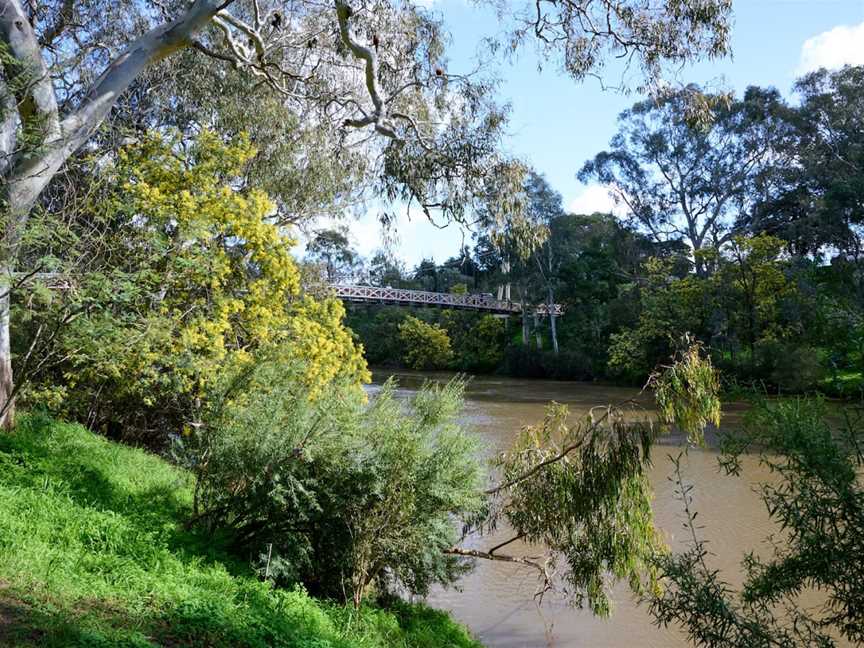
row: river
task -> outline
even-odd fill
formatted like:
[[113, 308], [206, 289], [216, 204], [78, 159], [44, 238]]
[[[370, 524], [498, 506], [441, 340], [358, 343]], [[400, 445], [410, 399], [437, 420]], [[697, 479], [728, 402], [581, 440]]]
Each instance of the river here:
[[[653, 625], [645, 607], [637, 605], [624, 583], [614, 588], [615, 610], [608, 620], [597, 619], [587, 610], [573, 609], [547, 594], [540, 607], [533, 599], [538, 577], [532, 569], [507, 563], [478, 560], [476, 569], [459, 583], [459, 589], [435, 590], [426, 601], [432, 606], [447, 610], [463, 623], [489, 648], [536, 648], [547, 646], [574, 648], [672, 648], [689, 646], [681, 632], [675, 628], [661, 629]], [[740, 585], [740, 561], [746, 550], [765, 555], [768, 550], [764, 539], [775, 530], [755, 489], [756, 483], [770, 479], [766, 469], [752, 459], [744, 463], [743, 477], [730, 477], [719, 471], [716, 450], [691, 448], [682, 463], [685, 480], [694, 484], [693, 498], [710, 552], [710, 565], [720, 569], [725, 579], [735, 586]], [[542, 420], [545, 404], [552, 400], [569, 405], [573, 414], [584, 414], [592, 406], [621, 402], [637, 396], [649, 407], [652, 401], [634, 389], [583, 383], [488, 377], [474, 377], [467, 390], [464, 421], [481, 438], [489, 455], [508, 448], [522, 426]], [[667, 456], [683, 449], [680, 440], [667, 439], [654, 447], [650, 477], [655, 495], [655, 521], [673, 550], [686, 547], [681, 504], [673, 495], [672, 466]], [[401, 393], [407, 397], [427, 379], [447, 380], [448, 374], [397, 373]], [[723, 427], [738, 424], [744, 408], [740, 403], [725, 406]], [[508, 539], [504, 528], [499, 535], [469, 541], [468, 545], [477, 548], [494, 546], [496, 538]], [[513, 544], [507, 548], [511, 554], [537, 555], [537, 549]], [[375, 374], [375, 384], [379, 384], [389, 373]]]

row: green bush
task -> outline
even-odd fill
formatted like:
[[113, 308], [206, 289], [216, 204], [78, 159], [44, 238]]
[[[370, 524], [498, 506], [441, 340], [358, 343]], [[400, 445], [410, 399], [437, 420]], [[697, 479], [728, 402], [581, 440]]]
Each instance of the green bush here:
[[[771, 552], [754, 551], [743, 554], [739, 577], [730, 578], [712, 567], [693, 505], [693, 498], [681, 472], [680, 456], [675, 461], [674, 482], [685, 509], [685, 530], [697, 540], [681, 553], [659, 553], [656, 559], [666, 585], [651, 597], [651, 612], [658, 626], [679, 625], [695, 645], [716, 648], [732, 646], [780, 646], [798, 648], [817, 646], [860, 645], [864, 642], [864, 508], [864, 483], [862, 479], [864, 430], [860, 411], [848, 410], [842, 422], [828, 412], [820, 400], [780, 399], [756, 403], [747, 415], [745, 428], [726, 437], [720, 463], [730, 475], [740, 476], [756, 458], [762, 467], [758, 474], [772, 476], [756, 488], [780, 536], [771, 533], [761, 545], [771, 545]], [[819, 592], [821, 602], [814, 606], [801, 598], [802, 592]], [[748, 455], [748, 463], [741, 462], [742, 455]], [[734, 588], [729, 581], [743, 583]]]
[[402, 345], [402, 359], [408, 367], [418, 370], [429, 369], [438, 369], [448, 367], [454, 358], [450, 340], [447, 331], [437, 324], [429, 324], [415, 317], [408, 315], [399, 326], [399, 340]]
[[244, 559], [229, 552], [224, 535], [187, 530], [184, 523], [192, 513], [193, 476], [146, 452], [112, 443], [76, 425], [55, 422], [42, 416], [22, 416], [13, 434], [0, 435], [0, 647], [72, 648], [184, 646], [206, 648], [480, 648], [467, 632], [442, 613], [398, 602], [391, 611], [365, 605], [360, 611], [314, 599], [301, 588], [278, 590], [258, 578]]
[[456, 541], [453, 517], [471, 513], [481, 507], [481, 474], [474, 442], [454, 423], [460, 409], [463, 384], [457, 380], [444, 387], [426, 386], [407, 404], [395, 399], [395, 384], [390, 382], [365, 406], [355, 389], [336, 386], [314, 403], [295, 388], [294, 369], [277, 363], [260, 362], [250, 373], [234, 377], [191, 453], [195, 458], [201, 520], [211, 529], [232, 529], [239, 548], [258, 561], [261, 573], [283, 584], [302, 581], [315, 593], [359, 602], [372, 585], [383, 591], [398, 586], [415, 593], [425, 593], [432, 583], [450, 583], [464, 571], [462, 563], [442, 553]]
[[498, 369], [503, 361], [506, 342], [506, 335], [504, 321], [489, 314], [478, 317], [476, 313], [458, 313], [454, 311], [446, 311], [441, 319], [455, 345], [455, 362], [460, 370], [487, 373]]

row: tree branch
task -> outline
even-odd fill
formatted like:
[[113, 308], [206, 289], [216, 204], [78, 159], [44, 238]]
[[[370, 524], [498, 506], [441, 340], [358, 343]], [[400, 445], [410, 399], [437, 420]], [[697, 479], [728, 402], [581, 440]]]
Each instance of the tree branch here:
[[[558, 454], [537, 464], [527, 471], [512, 479], [484, 491], [488, 495], [495, 495], [533, 476], [542, 470], [547, 466], [562, 460], [568, 455], [582, 446], [585, 437], [584, 436], [577, 441], [564, 447]], [[607, 419], [611, 410], [607, 410], [605, 414], [591, 425], [585, 432], [590, 433], [597, 429], [601, 423]]]
[[541, 572], [547, 580], [551, 580], [551, 575], [548, 573], [547, 566], [536, 561], [528, 557], [521, 557], [502, 554], [497, 554], [476, 550], [465, 549], [458, 547], [452, 547], [443, 552], [447, 555], [456, 555], [466, 557], [479, 558], [493, 561], [497, 561], [513, 563], [525, 565], [534, 568]]
[[8, 49], [8, 55], [3, 58], [4, 73], [7, 79], [20, 78], [23, 74], [30, 78], [28, 84], [16, 84], [20, 88], [16, 97], [17, 111], [24, 130], [42, 130], [45, 139], [54, 139], [60, 135], [60, 127], [57, 103], [50, 75], [42, 57], [39, 42], [23, 8], [18, 0], [0, 0], [0, 39]]
[[360, 44], [351, 36], [349, 25], [349, 19], [353, 13], [351, 8], [342, 0], [335, 0], [336, 11], [339, 25], [340, 38], [345, 46], [350, 50], [354, 57], [364, 62], [365, 86], [374, 107], [369, 117], [359, 120], [346, 120], [346, 125], [358, 127], [374, 124], [376, 132], [398, 140], [396, 132], [387, 120], [387, 105], [383, 98], [378, 79], [379, 69], [378, 56], [374, 49]]

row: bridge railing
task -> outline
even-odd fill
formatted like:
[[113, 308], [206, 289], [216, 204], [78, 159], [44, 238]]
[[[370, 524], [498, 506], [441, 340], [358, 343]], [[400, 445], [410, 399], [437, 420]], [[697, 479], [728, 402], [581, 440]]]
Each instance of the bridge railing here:
[[[490, 295], [445, 293], [407, 289], [346, 284], [334, 284], [329, 287], [341, 299], [350, 301], [398, 303], [468, 309], [505, 314], [519, 314], [522, 310], [521, 304], [507, 300], [498, 300]], [[67, 290], [71, 287], [70, 279], [58, 273], [19, 273], [13, 273], [13, 278], [23, 282], [34, 280], [45, 282], [50, 289]], [[549, 305], [541, 304], [534, 307], [534, 312], [540, 315], [549, 315]], [[561, 304], [553, 304], [554, 315], [562, 315], [565, 311]]]
[[[521, 313], [521, 304], [507, 300], [498, 300], [490, 295], [445, 293], [386, 287], [340, 284], [335, 284], [330, 287], [340, 299], [351, 301], [399, 303], [479, 310], [511, 314]], [[536, 307], [536, 313], [544, 315], [548, 314], [550, 308], [544, 304]], [[563, 314], [563, 307], [555, 303], [553, 312], [557, 315]]]

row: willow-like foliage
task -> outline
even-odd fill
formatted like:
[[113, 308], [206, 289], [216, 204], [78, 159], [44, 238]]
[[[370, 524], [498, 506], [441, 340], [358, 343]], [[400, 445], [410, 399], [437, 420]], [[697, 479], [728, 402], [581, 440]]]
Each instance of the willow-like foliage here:
[[[721, 465], [733, 475], [741, 471], [740, 454], [758, 452], [759, 462], [772, 473], [772, 480], [760, 485], [759, 492], [768, 513], [782, 535], [768, 537], [762, 546], [771, 546], [771, 552], [746, 553], [741, 560], [742, 587], [736, 588], [713, 564], [713, 558], [696, 522], [691, 485], [685, 482], [676, 458], [674, 481], [686, 515], [684, 526], [691, 536], [691, 546], [682, 553], [660, 555], [657, 560], [665, 585], [661, 595], [652, 598], [650, 612], [659, 626], [680, 626], [694, 645], [709, 648], [780, 648], [826, 647], [864, 644], [864, 490], [862, 482], [864, 428], [861, 411], [849, 410], [842, 424], [830, 419], [820, 402], [804, 399], [757, 404], [750, 413], [744, 429], [725, 441]], [[816, 592], [822, 601], [816, 606], [807, 595]]]
[[663, 423], [676, 426], [687, 434], [688, 440], [693, 443], [704, 444], [704, 429], [708, 424], [719, 425], [721, 417], [721, 405], [719, 397], [719, 379], [709, 357], [704, 353], [701, 344], [685, 339], [686, 347], [677, 353], [673, 364], [654, 374], [649, 381], [649, 385], [653, 387], [660, 416]]
[[[541, 424], [524, 427], [512, 450], [497, 457], [494, 468], [501, 477], [500, 484], [486, 491], [491, 497], [488, 517], [475, 525], [482, 533], [494, 530], [504, 522], [515, 531], [512, 538], [486, 551], [453, 550], [456, 554], [531, 565], [542, 573], [538, 596], [552, 590], [564, 596], [569, 603], [605, 617], [612, 613], [608, 587], [615, 581], [626, 580], [634, 593], [640, 596], [659, 596], [656, 555], [666, 555], [666, 548], [654, 524], [651, 503], [653, 497], [647, 474], [651, 459], [651, 448], [660, 428], [632, 402], [626, 405], [595, 408], [587, 417], [572, 423], [567, 405], [551, 403]], [[704, 426], [720, 421], [719, 383], [715, 371], [698, 344], [685, 339], [688, 346], [652, 378], [663, 422], [684, 429], [691, 440], [702, 440]], [[519, 539], [545, 552], [544, 560], [505, 555], [499, 551]]]
[[541, 424], [525, 427], [512, 451], [500, 456], [496, 465], [503, 477], [503, 485], [493, 490], [502, 500], [488, 522], [493, 526], [503, 517], [523, 541], [548, 548], [541, 591], [552, 590], [564, 594], [572, 605], [581, 607], [586, 604], [596, 614], [607, 617], [612, 609], [607, 586], [609, 578], [626, 579], [635, 592], [642, 593], [656, 581], [648, 558], [663, 546], [654, 527], [651, 506], [651, 491], [646, 474], [654, 429], [650, 423], [627, 423], [618, 410], [608, 410], [600, 420], [585, 419], [572, 426], [568, 424], [569, 410], [565, 405], [551, 403]]

